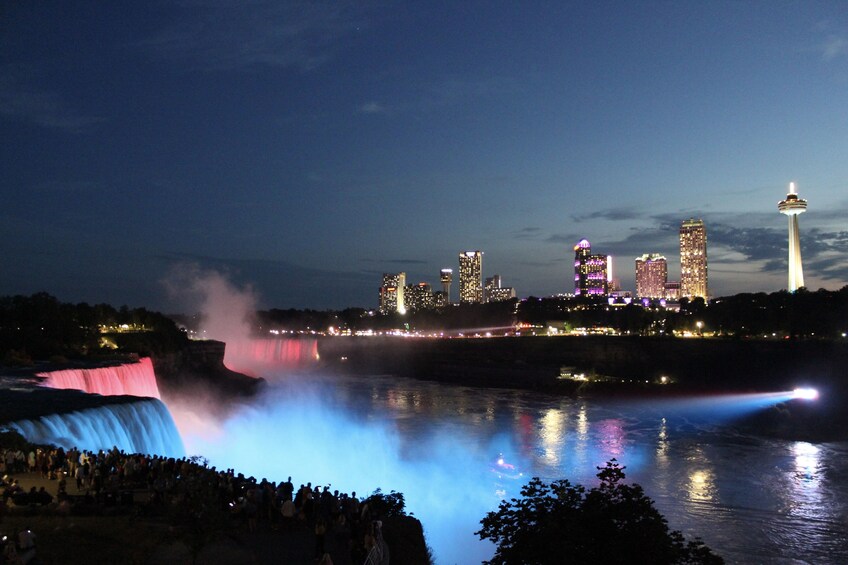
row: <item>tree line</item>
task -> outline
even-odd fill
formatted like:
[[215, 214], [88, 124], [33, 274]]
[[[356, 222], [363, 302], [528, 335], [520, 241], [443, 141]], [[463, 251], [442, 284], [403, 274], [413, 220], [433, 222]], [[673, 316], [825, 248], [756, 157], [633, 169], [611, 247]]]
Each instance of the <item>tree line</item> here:
[[803, 288], [796, 292], [746, 293], [712, 299], [708, 302], [701, 298], [680, 300], [679, 308], [653, 301], [646, 305], [635, 299], [626, 304], [622, 299], [612, 303], [606, 298], [560, 296], [556, 297], [537, 297], [486, 304], [468, 304], [452, 305], [444, 308], [385, 314], [361, 308], [350, 308], [340, 311], [276, 309], [258, 312], [256, 333], [265, 333], [270, 329], [293, 331], [327, 331], [330, 327], [352, 331], [405, 329], [425, 332], [440, 331], [498, 331], [522, 326], [531, 326], [544, 331], [549, 324], [566, 331], [582, 328], [608, 328], [618, 333], [636, 335], [677, 335], [687, 332], [734, 338], [770, 337], [789, 338], [840, 338], [848, 329], [848, 285], [837, 291], [821, 290], [811, 292]]
[[159, 352], [176, 349], [187, 339], [170, 317], [142, 308], [114, 307], [108, 304], [64, 303], [48, 293], [40, 292], [27, 297], [21, 295], [0, 297], [0, 362], [9, 365], [29, 364], [35, 359], [90, 357], [131, 346], [138, 352]]
[[[527, 325], [543, 332], [550, 324], [565, 332], [579, 328], [607, 328], [618, 333], [634, 335], [678, 335], [685, 332], [732, 338], [843, 338], [848, 331], [848, 285], [836, 291], [801, 289], [795, 292], [745, 293], [705, 301], [701, 298], [680, 301], [679, 310], [653, 302], [645, 306], [639, 301], [610, 303], [606, 298], [578, 297], [537, 297], [486, 304], [463, 304], [437, 309], [387, 314], [361, 308], [348, 308], [343, 310], [273, 309], [257, 311], [253, 322], [256, 335], [268, 335], [269, 330], [325, 333], [331, 328], [353, 332], [366, 330], [383, 331], [398, 329], [427, 332], [504, 332]], [[169, 316], [142, 308], [114, 307], [108, 304], [64, 303], [46, 292], [30, 295], [0, 297], [0, 360], [6, 364], [55, 356], [74, 358], [95, 355], [116, 347], [150, 353], [173, 351], [181, 347], [188, 338], [182, 328], [202, 325], [201, 316]]]

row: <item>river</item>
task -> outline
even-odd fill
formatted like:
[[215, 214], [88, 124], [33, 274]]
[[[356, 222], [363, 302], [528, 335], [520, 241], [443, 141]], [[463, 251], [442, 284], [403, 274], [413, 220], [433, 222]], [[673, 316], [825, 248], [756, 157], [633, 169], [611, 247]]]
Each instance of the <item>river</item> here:
[[[672, 527], [691, 537], [697, 535], [730, 563], [847, 563], [848, 551], [848, 442], [821, 444], [770, 439], [739, 432], [729, 417], [747, 410], [744, 397], [712, 398], [701, 402], [649, 401], [590, 401], [499, 389], [476, 389], [384, 376], [310, 376], [275, 380], [266, 396], [213, 429], [184, 437], [188, 453], [202, 453], [214, 463], [278, 481], [291, 474], [295, 482], [309, 482], [363, 495], [378, 487], [405, 493], [407, 509], [421, 519], [438, 564], [479, 562], [492, 554], [493, 546], [474, 537], [480, 519], [504, 498], [514, 497], [531, 475], [550, 480], [564, 478], [589, 486], [596, 484], [596, 467], [614, 458], [626, 468], [627, 481], [641, 484]], [[736, 402], [738, 410], [721, 410]]]

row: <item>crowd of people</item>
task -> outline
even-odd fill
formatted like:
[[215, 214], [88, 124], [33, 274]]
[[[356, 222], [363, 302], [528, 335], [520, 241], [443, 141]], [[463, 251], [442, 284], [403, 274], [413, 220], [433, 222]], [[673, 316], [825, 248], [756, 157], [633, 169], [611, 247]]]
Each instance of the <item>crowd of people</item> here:
[[[372, 499], [361, 499], [353, 492], [349, 494], [307, 482], [296, 488], [290, 477], [279, 483], [247, 477], [231, 469], [221, 470], [208, 466], [202, 458], [173, 458], [142, 454], [129, 454], [115, 448], [98, 452], [50, 447], [34, 447], [30, 450], [0, 449], [0, 472], [3, 490], [0, 517], [14, 506], [40, 506], [58, 513], [95, 512], [102, 507], [128, 505], [140, 512], [177, 516], [186, 521], [203, 521], [202, 527], [217, 527], [209, 512], [215, 509], [228, 528], [242, 529], [252, 533], [259, 530], [302, 531], [315, 535], [315, 561], [323, 565], [333, 564], [327, 549], [330, 545], [337, 551], [349, 551], [352, 563], [388, 564], [388, 549], [382, 537], [382, 517], [376, 513]], [[22, 472], [39, 473], [42, 479], [57, 480], [56, 499], [42, 487], [25, 491], [14, 477]], [[20, 539], [4, 541], [7, 548], [14, 544], [22, 554]], [[34, 552], [34, 544], [28, 544], [26, 551]]]

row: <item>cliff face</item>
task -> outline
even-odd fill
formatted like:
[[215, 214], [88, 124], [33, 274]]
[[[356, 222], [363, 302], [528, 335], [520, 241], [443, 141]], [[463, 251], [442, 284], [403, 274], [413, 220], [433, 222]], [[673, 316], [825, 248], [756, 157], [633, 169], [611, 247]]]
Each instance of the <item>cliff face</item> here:
[[265, 380], [250, 377], [226, 368], [224, 364], [225, 342], [206, 340], [204, 341], [190, 341], [178, 351], [153, 357], [153, 364], [160, 390], [164, 397], [188, 393], [198, 389], [208, 394], [215, 394], [223, 398], [249, 396], [256, 393]]

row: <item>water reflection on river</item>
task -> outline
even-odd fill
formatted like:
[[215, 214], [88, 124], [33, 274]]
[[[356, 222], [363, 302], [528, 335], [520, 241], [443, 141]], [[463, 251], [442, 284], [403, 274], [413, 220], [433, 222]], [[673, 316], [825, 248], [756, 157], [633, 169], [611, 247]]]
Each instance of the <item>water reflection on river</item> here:
[[548, 479], [563, 478], [589, 485], [594, 484], [596, 467], [613, 458], [625, 465], [628, 479], [641, 484], [674, 529], [700, 536], [731, 563], [848, 563], [848, 443], [817, 444], [766, 439], [738, 433], [729, 423], [714, 421], [710, 412], [678, 411], [655, 402], [593, 402], [504, 390], [481, 390], [385, 377], [346, 377], [333, 380], [337, 400], [364, 419], [390, 419], [398, 429], [403, 449], [409, 457], [421, 457], [415, 449], [433, 435], [449, 429], [465, 449], [499, 450], [523, 475], [506, 484], [507, 496], [515, 496], [523, 479], [535, 475]]

